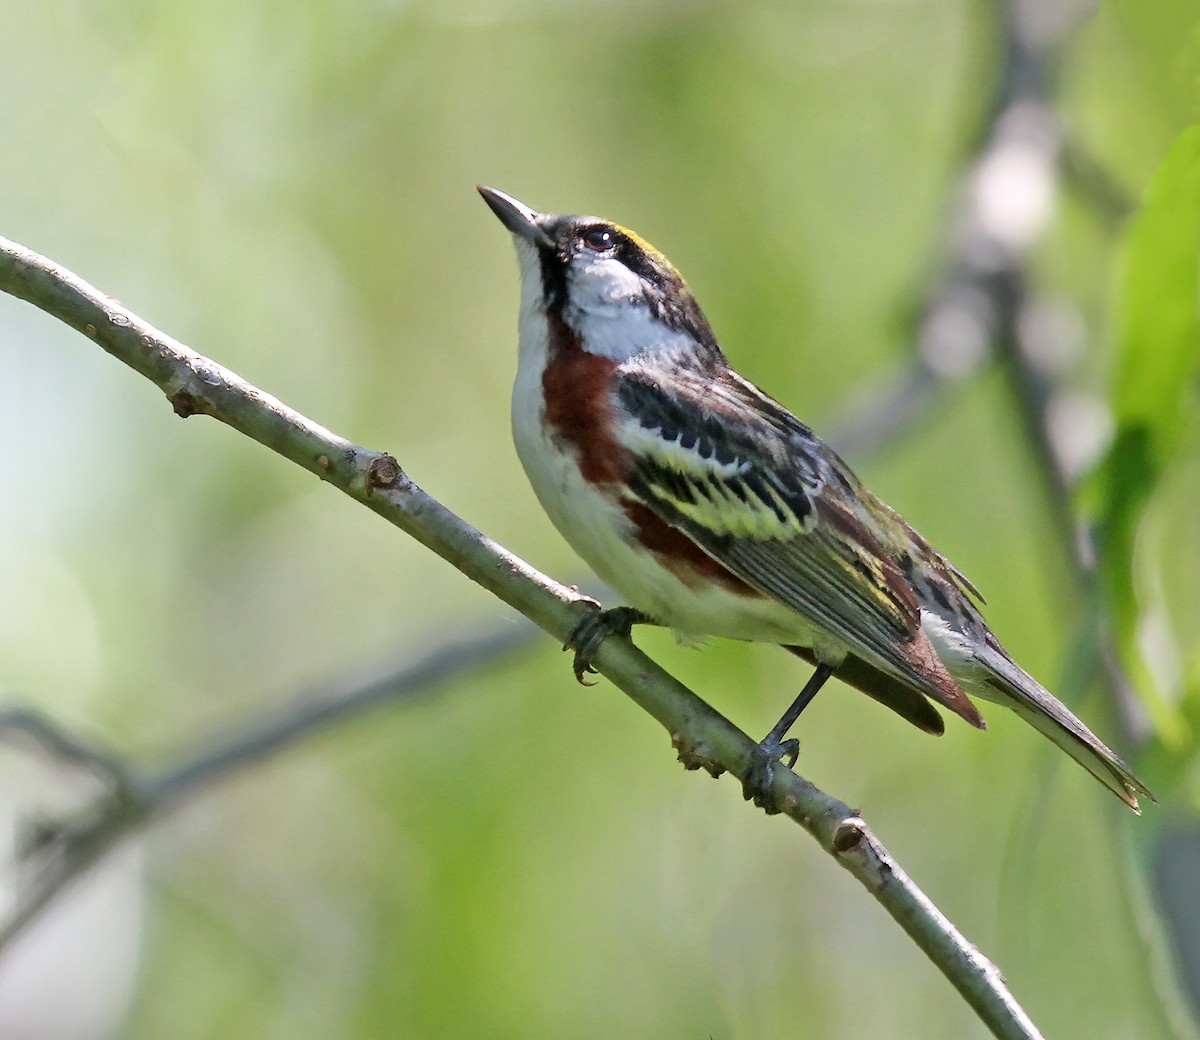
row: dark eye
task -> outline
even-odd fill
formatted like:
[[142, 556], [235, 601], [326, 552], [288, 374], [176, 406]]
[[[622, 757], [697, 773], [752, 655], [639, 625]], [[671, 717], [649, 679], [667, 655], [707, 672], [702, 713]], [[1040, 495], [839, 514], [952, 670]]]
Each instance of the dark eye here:
[[588, 248], [598, 252], [604, 251], [613, 247], [615, 243], [615, 237], [610, 230], [603, 228], [594, 228], [582, 234], [582, 241]]

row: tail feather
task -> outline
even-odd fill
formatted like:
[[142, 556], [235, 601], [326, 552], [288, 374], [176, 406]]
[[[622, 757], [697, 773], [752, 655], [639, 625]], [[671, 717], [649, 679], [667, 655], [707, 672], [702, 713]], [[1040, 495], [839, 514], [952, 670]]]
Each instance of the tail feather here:
[[1002, 651], [988, 647], [976, 650], [976, 659], [986, 670], [986, 682], [992, 689], [973, 689], [978, 695], [1008, 707], [1062, 749], [1140, 815], [1138, 794], [1157, 802], [1154, 796], [1121, 759], [1098, 738], [1063, 704], [1025, 672]]

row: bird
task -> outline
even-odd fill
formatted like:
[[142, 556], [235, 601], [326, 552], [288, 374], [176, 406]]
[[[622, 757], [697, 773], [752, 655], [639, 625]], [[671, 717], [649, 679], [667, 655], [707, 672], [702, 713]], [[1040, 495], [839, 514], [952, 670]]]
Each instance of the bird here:
[[971, 696], [1009, 708], [1050, 739], [1136, 812], [1151, 791], [1082, 721], [1015, 662], [982, 618], [980, 594], [968, 579], [895, 511], [867, 489], [835, 451], [785, 407], [732, 369], [693, 293], [669, 260], [635, 232], [603, 218], [538, 212], [497, 188], [479, 185], [477, 191], [514, 238], [521, 280], [517, 367], [511, 406], [513, 438], [520, 461], [544, 512], [574, 550], [626, 603], [588, 612], [566, 639], [581, 683], [601, 642], [614, 633], [628, 637], [634, 624], [665, 625], [686, 643], [717, 637], [778, 644], [814, 666], [810, 680], [750, 756], [742, 778], [745, 797], [772, 812], [771, 785], [779, 766], [794, 767], [800, 745], [786, 734], [821, 687], [834, 675], [933, 735], [945, 731], [938, 704], [980, 730], [987, 727]]

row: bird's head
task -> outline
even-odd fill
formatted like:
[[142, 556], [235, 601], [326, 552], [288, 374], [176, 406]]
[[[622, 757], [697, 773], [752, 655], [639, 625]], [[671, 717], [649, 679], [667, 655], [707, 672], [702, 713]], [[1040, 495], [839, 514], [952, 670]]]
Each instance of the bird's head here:
[[479, 185], [477, 190], [514, 237], [521, 268], [523, 294], [522, 323], [553, 316], [560, 319], [578, 335], [582, 349], [620, 361], [647, 353], [672, 352], [684, 349], [702, 353], [719, 353], [710, 326], [682, 276], [661, 252], [630, 230], [598, 217], [539, 213], [498, 189]]

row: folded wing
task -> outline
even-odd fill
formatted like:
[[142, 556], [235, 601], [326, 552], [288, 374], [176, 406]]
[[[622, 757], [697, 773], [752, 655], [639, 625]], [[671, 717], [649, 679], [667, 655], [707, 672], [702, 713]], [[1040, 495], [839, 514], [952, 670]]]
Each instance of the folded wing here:
[[630, 362], [618, 383], [619, 439], [634, 457], [628, 485], [636, 499], [752, 587], [788, 606], [849, 649], [853, 657], [902, 680], [980, 726], [981, 717], [939, 659], [921, 630], [920, 608], [914, 590], [884, 542], [897, 540], [889, 527], [904, 522], [890, 510], [871, 509], [874, 501], [836, 454], [782, 406], [725, 367], [702, 373], [689, 366], [664, 373], [658, 365], [650, 372]]

